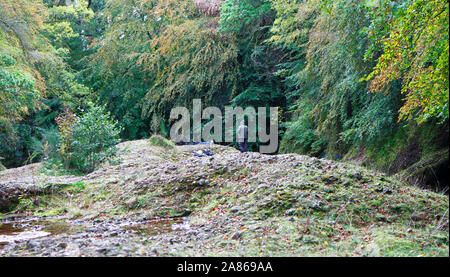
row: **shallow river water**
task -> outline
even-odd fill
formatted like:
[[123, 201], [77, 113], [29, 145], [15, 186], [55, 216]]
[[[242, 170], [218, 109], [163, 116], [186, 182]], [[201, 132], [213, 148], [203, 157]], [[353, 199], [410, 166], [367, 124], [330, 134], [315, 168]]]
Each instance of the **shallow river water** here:
[[32, 241], [44, 237], [52, 237], [58, 235], [65, 235], [89, 233], [98, 233], [98, 236], [108, 232], [131, 233], [140, 236], [156, 236], [178, 230], [189, 230], [189, 223], [187, 218], [156, 218], [143, 221], [125, 221], [107, 223], [107, 229], [97, 227], [97, 225], [105, 226], [105, 224], [92, 224], [92, 222], [85, 222], [73, 220], [69, 220], [61, 217], [51, 218], [26, 217], [17, 219], [0, 221], [0, 249], [8, 244]]

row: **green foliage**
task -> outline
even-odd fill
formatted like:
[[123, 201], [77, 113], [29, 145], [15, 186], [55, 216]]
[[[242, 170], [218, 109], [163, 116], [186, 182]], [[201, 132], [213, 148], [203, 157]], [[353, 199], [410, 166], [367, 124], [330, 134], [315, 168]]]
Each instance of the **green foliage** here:
[[257, 21], [271, 9], [270, 1], [266, 0], [248, 1], [250, 0], [226, 0], [222, 2], [220, 9], [220, 19], [219, 23], [220, 27], [219, 32], [229, 32], [237, 34], [245, 32], [243, 28], [252, 28], [255, 21]]
[[34, 206], [33, 200], [31, 199], [19, 197], [18, 200], [19, 201], [16, 207], [15, 208], [16, 211], [20, 212], [31, 211]]
[[75, 193], [79, 193], [84, 192], [82, 191], [86, 189], [86, 185], [82, 182], [79, 181], [74, 183], [68, 184], [63, 185], [64, 188], [68, 188], [68, 191]]
[[[28, 160], [52, 159], [55, 145], [59, 145], [59, 163], [87, 171], [93, 170], [97, 161], [83, 167], [84, 161], [72, 144], [76, 124], [83, 134], [79, 116], [66, 117], [67, 111], [87, 108], [89, 102], [96, 102], [116, 120], [123, 126], [119, 137], [127, 139], [145, 138], [155, 134], [167, 135], [171, 123], [168, 119], [171, 108], [178, 106], [191, 107], [193, 98], [201, 98], [204, 106], [279, 107], [281, 152], [297, 152], [317, 156], [336, 157], [357, 149], [367, 149], [369, 159], [379, 160], [392, 140], [398, 141], [397, 134], [411, 133], [399, 119], [430, 123], [436, 132], [448, 119], [448, 2], [441, 0], [426, 1], [356, 0], [319, 1], [315, 0], [181, 0], [110, 0], [77, 1], [66, 5], [65, 1], [43, 0], [2, 0], [0, 6], [0, 153], [6, 166], [17, 166]], [[60, 128], [59, 143], [51, 134], [56, 122]], [[78, 135], [79, 146], [90, 143]]]
[[55, 5], [51, 5], [48, 10], [48, 14], [47, 19], [44, 25], [45, 34], [49, 39], [54, 47], [60, 51], [66, 50], [67, 55], [66, 59], [72, 68], [80, 69], [85, 66], [79, 62], [89, 53], [88, 48], [89, 44], [93, 38], [97, 35], [95, 29], [98, 26], [94, 20], [94, 11], [88, 8], [88, 1], [82, 0], [78, 0], [73, 6]]
[[[71, 51], [67, 48], [60, 48], [56, 40], [52, 39], [48, 32], [45, 28], [56, 22], [55, 12], [50, 13], [52, 18], [48, 18], [49, 12], [40, 0], [5, 0], [0, 3], [0, 144], [0, 154], [5, 158], [7, 166], [16, 166], [26, 161], [34, 160], [38, 157], [43, 157], [36, 148], [39, 144], [41, 128], [49, 129], [54, 124], [54, 120], [64, 105], [71, 106], [84, 106], [90, 97], [91, 92], [87, 86], [83, 85], [67, 62], [75, 51]], [[55, 34], [64, 35], [55, 29]], [[60, 40], [68, 41], [66, 37]]]
[[[200, 14], [191, 0], [172, 1], [141, 1], [137, 4], [132, 1], [110, 1], [103, 11], [104, 15], [103, 19], [108, 22], [102, 39], [92, 46], [97, 50], [90, 57], [89, 68], [84, 72], [87, 79], [98, 94], [99, 101], [106, 104], [109, 111], [117, 118], [121, 117], [121, 124], [125, 127], [122, 136], [129, 139], [147, 137], [151, 120], [154, 115], [159, 118], [167, 119], [171, 108], [178, 105], [191, 106], [193, 98], [202, 98], [204, 104], [221, 106], [228, 101], [235, 91], [239, 73], [237, 65], [237, 48], [233, 40], [215, 34], [215, 21], [208, 16]], [[167, 123], [161, 120], [161, 129], [165, 129]]]
[[34, 108], [35, 104], [40, 97], [39, 92], [36, 90], [34, 77], [17, 67], [15, 59], [10, 56], [0, 52], [0, 126], [5, 126], [11, 122], [19, 120], [31, 110]]
[[[92, 92], [90, 88], [80, 82], [73, 70], [64, 60], [55, 53], [51, 53], [44, 56], [43, 60], [36, 63], [36, 65], [42, 76], [45, 80], [45, 84], [47, 92], [46, 94], [46, 98], [43, 102], [49, 108], [39, 115], [44, 117], [48, 111], [61, 111], [63, 106], [74, 107], [82, 107], [86, 106], [88, 101], [92, 100]], [[53, 108], [48, 106], [53, 104]]]
[[364, 55], [370, 45], [366, 32], [360, 32], [371, 24], [367, 17], [368, 7], [364, 1], [336, 1], [323, 4], [316, 1], [299, 1], [297, 6], [287, 0], [274, 1], [277, 12], [277, 17], [271, 30], [272, 36], [268, 41], [273, 44], [288, 50], [292, 53], [291, 61], [284, 63], [278, 73], [285, 78], [290, 88], [289, 97], [291, 109], [291, 117], [293, 121], [288, 128], [282, 142], [285, 151], [294, 151], [321, 156], [324, 150], [331, 158], [337, 154], [346, 152], [351, 144], [359, 144], [370, 143], [396, 126], [396, 112], [401, 105], [400, 92], [396, 83], [391, 84], [392, 94], [387, 96], [368, 94], [368, 83], [358, 81], [369, 72], [374, 63], [371, 59], [364, 59]]
[[61, 142], [60, 146], [58, 150], [60, 155], [60, 157], [64, 164], [66, 169], [69, 168], [72, 154], [73, 150], [71, 145], [73, 138], [73, 126], [79, 119], [73, 112], [66, 108], [64, 112], [58, 116], [55, 120], [58, 126], [60, 138], [61, 138]]
[[139, 56], [138, 63], [142, 64], [149, 75], [159, 77], [153, 81], [154, 85], [146, 92], [143, 114], [144, 116], [154, 112], [165, 115], [169, 114], [170, 108], [178, 105], [191, 106], [193, 98], [201, 98], [210, 105], [223, 105], [235, 91], [237, 79], [237, 50], [233, 42], [222, 39], [213, 33], [202, 19], [188, 20], [176, 25], [170, 25], [156, 38], [151, 42], [155, 46], [154, 51]]
[[[7, 166], [15, 165], [26, 159], [23, 154], [23, 147], [26, 143], [30, 129], [19, 122], [33, 111], [40, 107], [41, 95], [36, 86], [36, 80], [30, 73], [26, 72], [20, 64], [11, 56], [3, 52], [9, 48], [0, 49], [0, 156], [4, 158], [3, 163]], [[4, 37], [0, 29], [0, 38]]]
[[49, 129], [40, 128], [41, 134], [41, 138], [33, 137], [31, 139], [31, 144], [30, 149], [32, 152], [29, 158], [28, 158], [31, 163], [35, 159], [41, 159], [45, 161], [50, 160], [54, 160], [58, 158], [60, 143], [61, 140], [58, 128], [53, 125]]
[[381, 8], [373, 13], [382, 18], [390, 18], [389, 25], [381, 29], [373, 28], [373, 36], [377, 44], [382, 48], [383, 52], [374, 69], [365, 80], [371, 80], [371, 91], [384, 91], [390, 82], [403, 79], [402, 94], [406, 95], [406, 100], [400, 111], [400, 119], [416, 118], [420, 123], [435, 117], [443, 122], [449, 118], [448, 110], [449, 92], [448, 74], [449, 48], [448, 44], [449, 8], [448, 1], [440, 0], [429, 1], [421, 0], [411, 0], [409, 1], [393, 1], [393, 4], [382, 0]]
[[70, 165], [84, 172], [92, 172], [100, 162], [113, 158], [117, 153], [116, 144], [120, 142], [119, 135], [121, 129], [118, 125], [118, 122], [110, 118], [110, 114], [106, 112], [104, 107], [90, 104], [89, 109], [80, 116], [80, 118], [71, 125], [72, 133], [70, 141], [70, 152], [65, 153], [69, 156]]

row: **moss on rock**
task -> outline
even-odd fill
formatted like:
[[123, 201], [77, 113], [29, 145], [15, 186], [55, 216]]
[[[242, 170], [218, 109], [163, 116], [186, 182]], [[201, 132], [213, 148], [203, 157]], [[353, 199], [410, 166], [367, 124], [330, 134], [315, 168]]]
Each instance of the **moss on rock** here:
[[159, 135], [154, 135], [150, 137], [149, 142], [150, 145], [155, 146], [161, 147], [167, 149], [173, 149], [175, 148], [175, 144], [171, 141]]

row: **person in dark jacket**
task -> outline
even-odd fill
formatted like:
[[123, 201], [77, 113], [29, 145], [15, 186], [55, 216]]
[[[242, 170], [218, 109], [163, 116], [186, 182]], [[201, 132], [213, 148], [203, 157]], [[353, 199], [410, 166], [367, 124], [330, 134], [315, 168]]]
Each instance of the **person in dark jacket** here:
[[248, 127], [246, 126], [244, 121], [241, 121], [237, 131], [238, 144], [240, 152], [246, 152], [248, 151], [247, 147], [248, 135]]

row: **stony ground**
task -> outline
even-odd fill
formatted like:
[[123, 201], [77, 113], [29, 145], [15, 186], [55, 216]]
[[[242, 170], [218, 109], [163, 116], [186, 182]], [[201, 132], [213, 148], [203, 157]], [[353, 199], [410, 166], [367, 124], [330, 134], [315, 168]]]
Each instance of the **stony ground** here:
[[[0, 223], [0, 256], [449, 256], [448, 213], [449, 204], [447, 196], [409, 186], [383, 175], [355, 165], [291, 154], [270, 156], [257, 153], [241, 153], [232, 148], [214, 145], [178, 146], [174, 149], [151, 146], [146, 139], [119, 144], [123, 152], [115, 165], [105, 164], [98, 170], [85, 176], [49, 176], [51, 172], [39, 163], [0, 172], [0, 209], [4, 210]], [[206, 149], [215, 155], [196, 157]]]

